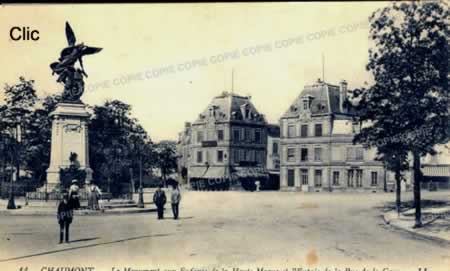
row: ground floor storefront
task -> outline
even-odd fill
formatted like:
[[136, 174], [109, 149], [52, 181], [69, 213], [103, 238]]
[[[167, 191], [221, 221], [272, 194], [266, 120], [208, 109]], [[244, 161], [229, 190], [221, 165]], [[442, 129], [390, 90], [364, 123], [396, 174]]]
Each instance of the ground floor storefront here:
[[193, 190], [200, 191], [215, 191], [238, 190], [242, 190], [253, 191], [261, 189], [262, 190], [274, 190], [278, 188], [277, 184], [278, 178], [270, 177], [270, 175], [264, 168], [256, 167], [211, 167], [207, 168], [203, 167], [191, 167], [188, 173], [188, 187]]
[[378, 165], [344, 166], [321, 166], [282, 166], [280, 174], [280, 190], [312, 192], [317, 191], [344, 191], [348, 190], [361, 191], [374, 191], [383, 190], [385, 181], [388, 178], [387, 173], [383, 167]]

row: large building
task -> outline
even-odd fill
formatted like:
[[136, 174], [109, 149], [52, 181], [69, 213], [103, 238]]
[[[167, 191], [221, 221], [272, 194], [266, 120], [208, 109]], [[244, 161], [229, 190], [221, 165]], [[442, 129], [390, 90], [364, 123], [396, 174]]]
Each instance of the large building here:
[[353, 137], [360, 129], [359, 122], [355, 121], [355, 114], [350, 111], [346, 101], [348, 93], [347, 84], [344, 80], [338, 85], [329, 84], [318, 80], [315, 84], [306, 86], [290, 107], [282, 116], [280, 120], [281, 134], [280, 142], [281, 146], [281, 160], [280, 183], [282, 190], [318, 191], [355, 190], [382, 190], [386, 172], [381, 162], [374, 160], [376, 153], [376, 149], [366, 149], [362, 146], [352, 144]]
[[194, 190], [226, 190], [241, 187], [250, 190], [254, 189], [256, 179], [262, 181], [268, 178], [266, 167], [267, 125], [264, 115], [260, 114], [252, 103], [251, 98], [237, 95], [232, 93], [225, 92], [213, 99], [207, 107], [193, 123], [186, 123], [184, 131], [180, 133], [178, 144], [178, 161], [181, 178]]

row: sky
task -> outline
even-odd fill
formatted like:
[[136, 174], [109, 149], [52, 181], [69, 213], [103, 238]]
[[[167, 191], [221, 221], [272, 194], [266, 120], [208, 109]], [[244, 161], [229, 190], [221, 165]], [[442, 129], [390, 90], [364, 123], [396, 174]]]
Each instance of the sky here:
[[[104, 48], [99, 54], [84, 56], [84, 66], [89, 77], [85, 78], [86, 88], [82, 100], [89, 105], [98, 105], [112, 99], [118, 99], [132, 105], [133, 114], [149, 133], [153, 141], [168, 139], [175, 140], [187, 121], [194, 121], [214, 97], [225, 91], [232, 91], [237, 94], [250, 96], [258, 111], [264, 113], [269, 123], [276, 123], [305, 86], [323, 77], [327, 83], [337, 84], [343, 79], [347, 80], [350, 89], [361, 87], [366, 82], [372, 82], [372, 77], [365, 69], [368, 59], [368, 50], [370, 46], [368, 18], [374, 11], [389, 4], [389, 2], [307, 3], [217, 3], [169, 4], [9, 5], [0, 5], [0, 85], [17, 83], [19, 75], [34, 81], [39, 96], [62, 92], [64, 86], [56, 82], [56, 76], [52, 76], [49, 64], [57, 60], [61, 51], [67, 44], [65, 36], [65, 22], [69, 20], [79, 43]], [[14, 41], [10, 38], [10, 29], [16, 26], [39, 31], [39, 41], [24, 40]]]

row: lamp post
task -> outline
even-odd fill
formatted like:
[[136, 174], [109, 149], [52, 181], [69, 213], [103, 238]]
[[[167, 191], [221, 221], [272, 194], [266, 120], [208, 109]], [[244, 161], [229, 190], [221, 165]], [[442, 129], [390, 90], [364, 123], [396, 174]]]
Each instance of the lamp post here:
[[[14, 151], [15, 151], [16, 173], [16, 182], [19, 181], [20, 177], [20, 153], [21, 133], [21, 128], [20, 123], [17, 123], [17, 125], [15, 131], [15, 145], [16, 147]], [[16, 209], [14, 193], [14, 178], [11, 178], [10, 185], [9, 193], [9, 197], [7, 207], [7, 209]]]
[[140, 147], [138, 147], [138, 151], [139, 167], [139, 192], [138, 207], [140, 208], [144, 208], [143, 192], [142, 175], [142, 158], [141, 154]]

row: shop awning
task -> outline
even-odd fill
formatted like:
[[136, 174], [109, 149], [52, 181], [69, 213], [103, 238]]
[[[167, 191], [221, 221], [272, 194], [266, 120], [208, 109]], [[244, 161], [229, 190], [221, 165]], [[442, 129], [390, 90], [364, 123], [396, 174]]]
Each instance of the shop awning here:
[[210, 168], [204, 167], [193, 167], [189, 168], [188, 173], [189, 178], [201, 178], [210, 179], [217, 178], [221, 178], [225, 177], [225, 168], [223, 167], [208, 167]]
[[268, 172], [266, 172], [263, 168], [253, 167], [235, 167], [233, 171], [233, 177], [242, 178], [268, 178]]

